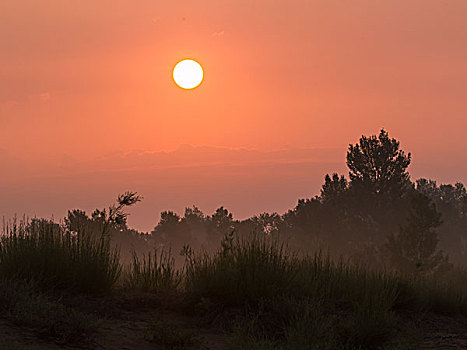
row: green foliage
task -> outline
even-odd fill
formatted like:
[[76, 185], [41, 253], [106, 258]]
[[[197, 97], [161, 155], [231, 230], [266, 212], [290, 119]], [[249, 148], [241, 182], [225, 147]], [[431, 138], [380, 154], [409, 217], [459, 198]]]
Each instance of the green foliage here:
[[77, 232], [73, 232], [60, 225], [48, 220], [33, 219], [29, 222], [23, 221], [10, 223], [4, 227], [3, 235], [0, 241], [0, 276], [11, 279], [16, 278], [29, 281], [34, 281], [44, 288], [65, 289], [81, 292], [97, 293], [109, 290], [116, 283], [121, 271], [118, 251], [112, 248], [108, 238], [87, 230], [84, 226]]
[[178, 288], [182, 277], [181, 272], [175, 269], [175, 262], [170, 250], [161, 249], [160, 251], [156, 250], [152, 253], [150, 252], [139, 259], [136, 253], [133, 253], [133, 258], [126, 279], [126, 283], [129, 288], [151, 292], [166, 291], [174, 291]]

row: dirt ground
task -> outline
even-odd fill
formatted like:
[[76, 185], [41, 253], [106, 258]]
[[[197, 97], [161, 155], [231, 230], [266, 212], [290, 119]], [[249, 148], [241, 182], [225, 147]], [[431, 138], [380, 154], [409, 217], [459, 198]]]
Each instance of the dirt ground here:
[[[77, 297], [65, 298], [61, 301], [67, 305], [98, 316], [102, 321], [98, 331], [90, 340], [78, 345], [58, 344], [50, 339], [43, 339], [32, 329], [20, 328], [12, 324], [5, 319], [0, 318], [0, 350], [31, 350], [86, 349], [127, 350], [166, 350], [174, 349], [167, 345], [159, 344], [151, 338], [154, 333], [153, 324], [165, 325], [161, 332], [174, 332], [179, 335], [186, 331], [197, 341], [194, 345], [185, 349], [208, 350], [229, 349], [230, 337], [214, 322], [207, 322], [189, 307], [189, 303], [181, 303], [174, 297], [158, 297], [146, 295], [134, 296], [128, 296], [121, 294], [105, 298], [87, 298]], [[467, 319], [463, 317], [451, 317], [428, 314], [420, 318], [417, 322], [423, 331], [423, 342], [415, 349], [467, 349]]]
[[[186, 346], [187, 349], [200, 350], [211, 350], [228, 349], [229, 337], [223, 330], [205, 322], [200, 317], [188, 316], [190, 310], [174, 309], [173, 305], [185, 307], [184, 302], [174, 301], [171, 296], [162, 298], [144, 294], [130, 297], [120, 294], [105, 298], [91, 298], [77, 297], [63, 298], [62, 302], [66, 305], [87, 313], [91, 313], [97, 316], [101, 321], [98, 330], [91, 338], [86, 340], [81, 344], [58, 344], [52, 339], [42, 339], [35, 330], [16, 326], [4, 318], [0, 318], [0, 350], [91, 349], [122, 350], [159, 350], [171, 349], [170, 345], [165, 346], [159, 344], [151, 338], [155, 332], [172, 334], [172, 330], [180, 338], [187, 337], [195, 339], [193, 346]], [[153, 324], [164, 325], [163, 329], [154, 329]], [[184, 335], [187, 331], [188, 336]]]
[[424, 339], [422, 349], [437, 349], [441, 350], [456, 349], [460, 349], [467, 350], [467, 318], [463, 317], [458, 317], [454, 318], [450, 317], [436, 315], [430, 314], [432, 315], [427, 315], [423, 321], [424, 333]]

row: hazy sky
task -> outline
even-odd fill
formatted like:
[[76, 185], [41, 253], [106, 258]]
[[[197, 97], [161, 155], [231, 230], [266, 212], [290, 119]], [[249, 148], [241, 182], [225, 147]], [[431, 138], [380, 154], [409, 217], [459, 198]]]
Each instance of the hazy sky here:
[[[0, 214], [23, 213], [43, 215], [61, 215], [67, 207], [85, 206], [89, 209], [109, 202], [122, 189], [143, 189], [148, 200], [133, 212], [134, 225], [147, 229], [156, 220], [160, 209], [202, 203], [206, 211], [229, 202], [240, 216], [268, 210], [283, 210], [294, 205], [297, 195], [311, 196], [317, 193], [324, 173], [333, 170], [345, 172], [345, 148], [364, 134], [375, 134], [383, 127], [414, 155], [412, 170], [414, 177], [427, 176], [443, 182], [467, 181], [467, 0], [325, 0], [197, 0], [143, 1], [1, 0], [0, 5], [0, 169]], [[168, 152], [168, 156], [130, 165], [125, 155], [177, 150], [181, 144], [218, 147], [226, 153], [228, 167], [219, 172], [199, 167], [199, 161], [179, 164], [180, 152]], [[171, 75], [174, 64], [185, 57], [197, 59], [205, 68], [205, 82], [192, 92], [174, 86]], [[257, 163], [238, 160], [232, 168], [229, 150], [239, 148], [259, 150], [258, 160], [272, 150], [290, 150], [290, 162], [273, 152], [263, 168]], [[316, 159], [311, 149], [335, 149], [331, 159]], [[209, 163], [213, 153], [201, 147], [195, 153]], [[171, 155], [177, 159], [177, 168], [169, 167]], [[299, 149], [310, 151], [302, 160]], [[110, 158], [113, 163], [110, 176], [107, 167]], [[245, 195], [253, 197], [241, 204]]]

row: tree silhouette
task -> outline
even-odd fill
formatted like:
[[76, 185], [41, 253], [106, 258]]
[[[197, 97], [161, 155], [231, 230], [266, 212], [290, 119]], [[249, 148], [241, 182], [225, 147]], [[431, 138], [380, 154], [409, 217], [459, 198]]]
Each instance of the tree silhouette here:
[[430, 198], [435, 203], [437, 208], [442, 214], [443, 222], [438, 231], [440, 235], [440, 246], [445, 250], [450, 252], [450, 260], [456, 263], [463, 264], [467, 261], [467, 191], [465, 187], [462, 183], [437, 185], [436, 181], [421, 178], [416, 181], [416, 189]]
[[213, 215], [208, 218], [209, 222], [208, 239], [210, 244], [215, 244], [221, 240], [226, 235], [230, 233], [235, 229], [234, 224], [233, 215], [228, 210], [223, 207], [219, 207]]
[[142, 199], [136, 192], [125, 192], [117, 197], [116, 203], [111, 205], [107, 208], [94, 210], [91, 216], [88, 216], [85, 211], [76, 209], [68, 211], [67, 215], [64, 219], [64, 225], [66, 229], [74, 233], [87, 234], [101, 237], [105, 241], [111, 242], [122, 249], [120, 257], [122, 261], [128, 261], [131, 256], [132, 251], [145, 251], [147, 244], [147, 235], [141, 233], [127, 226], [127, 219], [129, 214], [125, 210], [125, 208], [134, 205]]
[[249, 223], [249, 233], [254, 232], [263, 234], [267, 236], [276, 236], [283, 230], [284, 222], [282, 218], [278, 213], [274, 212], [270, 214], [265, 212], [244, 221]]
[[185, 244], [191, 244], [191, 236], [186, 224], [182, 222], [180, 216], [172, 211], [165, 211], [160, 213], [160, 220], [159, 222], [151, 233], [157, 243], [158, 244], [164, 246], [171, 246], [176, 252], [180, 248]]
[[385, 246], [391, 265], [402, 272], [410, 274], [423, 274], [425, 275], [433, 273], [449, 266], [448, 260], [442, 251], [437, 249], [439, 240], [435, 229], [442, 223], [441, 219], [441, 215], [437, 210], [435, 204], [426, 196], [418, 192], [413, 191], [411, 194], [411, 207], [405, 224], [401, 226], [398, 235], [390, 234], [388, 240]]
[[395, 138], [389, 138], [388, 133], [383, 128], [378, 136], [374, 135], [369, 137], [362, 136], [357, 144], [354, 145], [350, 144], [347, 153], [347, 165], [349, 169], [350, 185], [359, 192], [372, 198], [376, 199], [376, 205], [381, 204], [384, 200], [388, 200], [400, 198], [411, 186], [410, 178], [407, 169], [411, 161], [411, 153], [406, 154], [398, 148], [400, 144]]
[[346, 192], [348, 188], [348, 184], [346, 180], [343, 175], [340, 176], [336, 173], [334, 173], [331, 178], [328, 173], [325, 177], [325, 182], [322, 187], [321, 192], [321, 201], [324, 203], [330, 202], [335, 204], [342, 200], [342, 195]]
[[197, 207], [193, 205], [192, 207], [186, 207], [184, 216], [181, 220], [181, 224], [187, 230], [190, 241], [193, 246], [192, 248], [196, 248], [199, 249], [202, 245], [206, 243], [207, 237], [207, 228], [208, 222], [206, 217], [202, 211]]
[[112, 227], [121, 230], [127, 228], [127, 218], [129, 214], [124, 211], [124, 208], [134, 205], [142, 199], [141, 197], [137, 195], [137, 192], [126, 192], [117, 196], [116, 204], [110, 206], [106, 209], [101, 210], [97, 208], [92, 214], [92, 218], [96, 221], [100, 221], [104, 223], [103, 230], [103, 234], [106, 234], [109, 228]]

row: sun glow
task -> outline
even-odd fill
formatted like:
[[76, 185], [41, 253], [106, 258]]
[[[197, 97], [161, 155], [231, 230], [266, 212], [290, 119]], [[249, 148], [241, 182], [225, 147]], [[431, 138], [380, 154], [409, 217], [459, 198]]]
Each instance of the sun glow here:
[[201, 65], [197, 62], [191, 59], [186, 59], [177, 63], [173, 71], [173, 78], [176, 84], [180, 87], [184, 89], [193, 89], [200, 85], [203, 79], [204, 74]]

